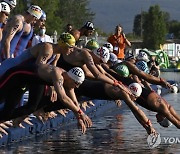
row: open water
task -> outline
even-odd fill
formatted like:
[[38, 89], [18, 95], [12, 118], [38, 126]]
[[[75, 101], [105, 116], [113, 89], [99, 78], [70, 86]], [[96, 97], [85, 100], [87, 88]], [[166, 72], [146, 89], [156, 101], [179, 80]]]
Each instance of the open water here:
[[[155, 117], [155, 113], [146, 110], [141, 108], [151, 120], [156, 130], [160, 133], [161, 137], [161, 143], [156, 147], [152, 149], [148, 146], [147, 139], [148, 135], [144, 129], [137, 121], [131, 112], [124, 103], [121, 108], [114, 108], [93, 118], [93, 127], [88, 130], [86, 134], [82, 135], [80, 131], [77, 128], [75, 124], [52, 132], [29, 139], [25, 140], [20, 143], [15, 143], [6, 147], [1, 148], [0, 151], [1, 154], [17, 154], [15, 153], [24, 154], [59, 154], [64, 153], [69, 154], [73, 153], [74, 154], [115, 154], [138, 153], [155, 154], [159, 154], [180, 153], [180, 131], [174, 125], [168, 128], [164, 128], [159, 125], [156, 121]], [[168, 94], [163, 96], [176, 110], [180, 115], [180, 93], [176, 94]]]

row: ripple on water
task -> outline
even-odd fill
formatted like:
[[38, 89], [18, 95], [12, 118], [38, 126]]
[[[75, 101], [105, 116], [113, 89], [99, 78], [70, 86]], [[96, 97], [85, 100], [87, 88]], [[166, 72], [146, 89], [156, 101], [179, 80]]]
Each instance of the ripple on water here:
[[[93, 127], [89, 129], [85, 135], [82, 135], [80, 131], [77, 129], [76, 125], [52, 132], [27, 141], [23, 141], [22, 143], [14, 144], [0, 150], [0, 153], [6, 152], [13, 153], [21, 152], [22, 153], [41, 153], [45, 154], [58, 153], [67, 153], [80, 154], [78, 153], [86, 154], [91, 153], [102, 154], [136, 153], [157, 154], [180, 153], [180, 144], [170, 144], [168, 145], [162, 142], [157, 148], [150, 149], [146, 141], [147, 137], [146, 131], [144, 129], [137, 121], [132, 113], [127, 107], [123, 107], [123, 111], [119, 108], [111, 110], [98, 117], [93, 118]], [[156, 123], [155, 113], [146, 110], [141, 108], [151, 120], [155, 128], [161, 134], [161, 138], [166, 137], [180, 137], [180, 131], [174, 126], [167, 128], [160, 127], [160, 125]], [[169, 94], [164, 97], [177, 111], [180, 115], [180, 93], [176, 94]]]

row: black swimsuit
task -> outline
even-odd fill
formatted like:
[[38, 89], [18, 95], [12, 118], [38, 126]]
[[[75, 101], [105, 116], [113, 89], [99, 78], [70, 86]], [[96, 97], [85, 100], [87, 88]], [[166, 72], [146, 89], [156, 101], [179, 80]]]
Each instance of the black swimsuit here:
[[[142, 87], [142, 92], [141, 96], [137, 98], [136, 103], [137, 103], [141, 106], [149, 110], [151, 110], [151, 106], [150, 108], [147, 102], [147, 99], [150, 93], [151, 94], [153, 91], [147, 89]], [[130, 78], [122, 77], [115, 73], [107, 72], [110, 74], [115, 78], [120, 81], [125, 85], [128, 86], [135, 81]]]
[[[3, 109], [0, 113], [0, 121], [3, 120], [9, 120], [25, 115], [30, 114], [33, 109], [33, 111], [35, 110], [44, 91], [44, 84], [48, 83], [38, 77], [37, 70], [38, 69], [36, 65], [30, 65], [28, 66], [17, 66], [10, 69], [4, 74], [0, 80], [0, 98], [1, 100], [5, 100], [5, 104]], [[28, 102], [26, 105], [16, 108], [16, 106], [19, 102], [20, 98], [21, 99], [24, 92], [24, 91], [21, 90], [26, 86], [27, 86], [29, 90], [29, 97]]]
[[60, 58], [57, 63], [57, 66], [64, 69], [64, 70], [68, 71], [74, 67], [76, 66], [72, 65], [64, 60], [63, 55], [61, 55]]
[[104, 83], [100, 81], [96, 81], [86, 80], [80, 85], [80, 87], [75, 89], [75, 92], [77, 97], [84, 96], [94, 99], [108, 100], [112, 100], [113, 99], [108, 96], [107, 95], [105, 91], [104, 84]]

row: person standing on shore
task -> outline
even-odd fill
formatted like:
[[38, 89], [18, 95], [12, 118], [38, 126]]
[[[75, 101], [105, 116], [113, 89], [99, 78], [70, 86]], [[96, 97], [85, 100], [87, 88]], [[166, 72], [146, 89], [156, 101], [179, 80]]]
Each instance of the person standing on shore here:
[[123, 60], [125, 57], [125, 49], [126, 45], [130, 47], [131, 47], [131, 43], [130, 42], [126, 37], [123, 31], [123, 29], [121, 25], [119, 25], [121, 24], [117, 25], [115, 29], [115, 33], [108, 38], [107, 41], [113, 45], [113, 53], [115, 53], [117, 55], [118, 59]]

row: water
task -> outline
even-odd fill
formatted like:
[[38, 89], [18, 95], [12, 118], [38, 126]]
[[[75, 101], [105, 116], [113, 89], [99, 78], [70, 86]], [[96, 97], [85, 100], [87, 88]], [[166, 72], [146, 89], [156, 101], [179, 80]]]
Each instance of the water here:
[[[64, 153], [83, 154], [100, 153], [106, 154], [113, 153], [147, 153], [155, 154], [174, 153], [180, 153], [180, 143], [169, 144], [165, 144], [164, 141], [157, 147], [153, 149], [150, 149], [147, 143], [147, 135], [144, 129], [137, 121], [127, 107], [124, 104], [122, 108], [115, 108], [93, 119], [93, 127], [87, 131], [86, 135], [82, 135], [75, 125], [70, 126], [42, 135], [24, 141], [20, 143], [15, 143], [6, 147], [0, 148], [0, 153], [5, 153], [12, 154], [16, 153], [27, 154], [45, 154]], [[143, 109], [148, 117], [151, 119], [154, 126], [161, 135], [163, 137], [180, 137], [180, 132], [177, 128], [173, 126], [169, 128], [162, 128], [156, 121], [155, 117], [155, 113]], [[180, 115], [180, 93], [178, 94], [169, 94], [163, 97], [171, 103], [171, 104], [177, 111]]]

